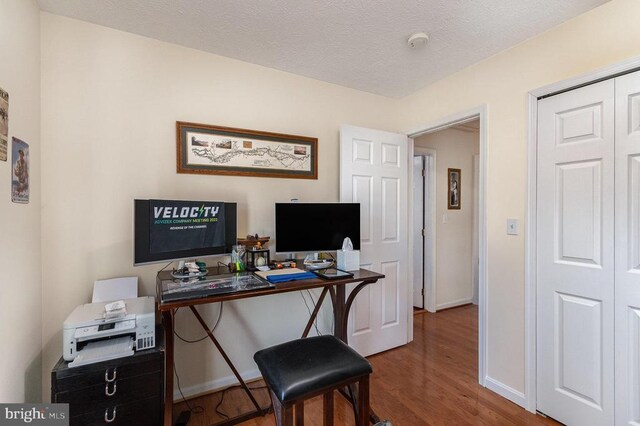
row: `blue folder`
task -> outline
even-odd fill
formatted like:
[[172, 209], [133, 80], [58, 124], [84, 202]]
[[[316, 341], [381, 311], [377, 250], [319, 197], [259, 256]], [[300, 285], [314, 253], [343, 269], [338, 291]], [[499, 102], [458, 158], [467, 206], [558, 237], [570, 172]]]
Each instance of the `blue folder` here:
[[291, 281], [303, 280], [308, 279], [317, 278], [317, 276], [310, 272], [305, 272], [301, 273], [297, 273], [276, 275], [270, 275], [265, 278], [271, 283], [279, 283]]

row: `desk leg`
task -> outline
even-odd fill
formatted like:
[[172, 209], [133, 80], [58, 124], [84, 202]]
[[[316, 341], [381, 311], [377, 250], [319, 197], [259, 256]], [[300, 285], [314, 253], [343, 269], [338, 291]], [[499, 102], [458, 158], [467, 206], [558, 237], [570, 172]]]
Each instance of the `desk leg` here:
[[162, 311], [162, 316], [164, 325], [165, 337], [165, 381], [164, 416], [164, 426], [173, 426], [173, 388], [174, 366], [174, 355], [173, 314], [173, 310], [169, 310], [167, 311]]
[[[335, 323], [334, 330], [334, 336], [340, 339], [344, 342], [348, 344], [348, 321], [350, 310], [355, 298], [362, 289], [368, 285], [376, 281], [363, 281], [356, 286], [345, 300], [346, 290], [344, 285], [336, 286], [336, 296], [332, 297], [334, 312], [334, 319]], [[354, 412], [355, 418], [358, 419], [358, 402], [354, 393], [354, 386], [348, 388], [349, 394], [343, 388], [339, 392], [352, 404]], [[378, 423], [380, 419], [370, 407], [369, 414], [369, 419], [372, 424]]]
[[316, 304], [308, 322], [303, 332], [302, 339], [307, 337], [316, 318], [320, 308], [326, 295], [328, 291], [328, 287], [325, 287], [322, 292]]
[[373, 282], [371, 281], [363, 281], [356, 286], [349, 294], [348, 298], [346, 298], [346, 289], [344, 285], [337, 286], [335, 290], [336, 294], [335, 298], [332, 297], [334, 312], [334, 318], [335, 322], [334, 331], [334, 336], [348, 344], [348, 335], [347, 331], [348, 325], [348, 321], [350, 310], [355, 298], [362, 289]]
[[345, 285], [340, 285], [335, 288], [336, 297], [333, 299], [334, 317], [334, 336], [346, 343], [348, 343], [347, 331], [345, 326], [346, 322], [345, 319], [348, 319], [348, 312], [345, 305], [345, 298], [346, 292]]
[[[258, 415], [264, 415], [267, 411], [262, 409], [245, 382], [224, 350], [202, 318], [196, 308], [193, 305], [189, 307], [196, 318], [206, 332], [212, 342], [223, 357], [225, 361], [230, 368], [240, 384], [256, 409], [255, 413]], [[245, 419], [252, 418], [250, 417], [246, 417]]]

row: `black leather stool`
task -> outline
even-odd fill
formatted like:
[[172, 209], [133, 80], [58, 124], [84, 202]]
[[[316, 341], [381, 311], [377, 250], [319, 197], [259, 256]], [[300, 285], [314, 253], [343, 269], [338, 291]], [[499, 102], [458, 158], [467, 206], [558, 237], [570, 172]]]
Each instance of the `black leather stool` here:
[[333, 391], [351, 384], [358, 383], [357, 412], [356, 426], [367, 426], [369, 417], [369, 376], [372, 371], [370, 363], [351, 348], [334, 336], [318, 336], [289, 342], [264, 349], [255, 354], [254, 358], [270, 391], [277, 426], [293, 426], [293, 407], [295, 406], [296, 425], [304, 425], [304, 400], [323, 394], [324, 426], [333, 425]]

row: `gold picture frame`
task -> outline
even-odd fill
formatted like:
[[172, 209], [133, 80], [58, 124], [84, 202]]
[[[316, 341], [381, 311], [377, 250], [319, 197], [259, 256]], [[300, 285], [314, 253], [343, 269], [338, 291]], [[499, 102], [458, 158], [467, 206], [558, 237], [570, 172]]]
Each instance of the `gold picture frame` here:
[[176, 125], [177, 139], [177, 173], [285, 178], [308, 179], [318, 179], [318, 169], [317, 138], [219, 126], [177, 121]]

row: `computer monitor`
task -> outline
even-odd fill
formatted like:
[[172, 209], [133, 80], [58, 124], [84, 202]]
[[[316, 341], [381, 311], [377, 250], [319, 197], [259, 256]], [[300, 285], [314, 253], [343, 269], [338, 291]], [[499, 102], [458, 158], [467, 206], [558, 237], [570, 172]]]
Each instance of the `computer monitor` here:
[[149, 200], [135, 199], [134, 204], [134, 265], [138, 265], [199, 258], [216, 255], [230, 254], [237, 239], [237, 203], [205, 201], [161, 200]]
[[281, 253], [334, 251], [342, 248], [344, 238], [349, 237], [353, 243], [354, 249], [360, 250], [360, 203], [276, 203], [275, 208], [275, 238], [276, 252]]

